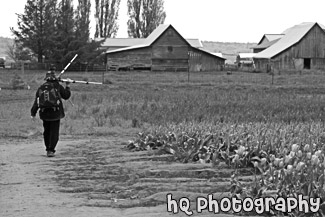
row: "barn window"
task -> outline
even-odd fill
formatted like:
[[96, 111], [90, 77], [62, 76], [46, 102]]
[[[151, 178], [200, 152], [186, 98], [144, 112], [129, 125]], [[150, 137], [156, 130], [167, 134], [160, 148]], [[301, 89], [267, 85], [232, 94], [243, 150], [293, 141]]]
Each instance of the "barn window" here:
[[168, 52], [172, 52], [173, 51], [173, 47], [172, 46], [168, 46], [167, 48]]
[[311, 67], [311, 59], [309, 58], [304, 58], [304, 69], [310, 69]]
[[173, 36], [173, 31], [172, 30], [168, 30], [167, 32], [167, 36]]

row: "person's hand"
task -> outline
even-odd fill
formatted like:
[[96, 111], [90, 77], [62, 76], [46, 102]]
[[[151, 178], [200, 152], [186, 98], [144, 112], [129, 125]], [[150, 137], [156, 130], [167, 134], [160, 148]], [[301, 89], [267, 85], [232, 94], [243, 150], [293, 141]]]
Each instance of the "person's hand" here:
[[69, 78], [67, 78], [65, 82], [67, 87], [68, 86], [70, 86], [68, 85], [74, 81]]

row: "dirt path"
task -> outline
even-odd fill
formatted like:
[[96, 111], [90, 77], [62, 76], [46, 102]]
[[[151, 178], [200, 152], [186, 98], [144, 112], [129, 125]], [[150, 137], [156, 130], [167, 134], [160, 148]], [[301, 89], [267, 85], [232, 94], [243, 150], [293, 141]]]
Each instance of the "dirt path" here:
[[[56, 158], [46, 158], [42, 141], [35, 142], [27, 140], [16, 141], [0, 140], [0, 216], [8, 217], [15, 216], [31, 216], [35, 217], [46, 216], [58, 216], [62, 217], [69, 216], [87, 217], [92, 216], [133, 216], [156, 217], [173, 216], [173, 214], [166, 212], [166, 205], [160, 202], [157, 206], [151, 206], [141, 207], [139, 200], [132, 201], [123, 205], [118, 203], [119, 200], [124, 201], [118, 191], [113, 192], [111, 186], [105, 188], [106, 193], [102, 191], [103, 187], [99, 188], [92, 187], [91, 190], [80, 190], [85, 186], [89, 186], [102, 185], [103, 180], [99, 174], [103, 174], [103, 170], [98, 171], [99, 166], [106, 166], [107, 163], [127, 168], [125, 157], [130, 159], [140, 154], [133, 154], [127, 153], [121, 156], [121, 148], [114, 146], [109, 148], [106, 160], [104, 165], [102, 158], [96, 157], [98, 152], [102, 153], [104, 146], [115, 142], [116, 138], [109, 138], [107, 141], [90, 139], [86, 140], [81, 140], [61, 139]], [[146, 200], [156, 197], [155, 200], [159, 200], [157, 193], [151, 191], [154, 195], [147, 195], [148, 191], [140, 190], [132, 193], [138, 197], [141, 197], [141, 192]], [[98, 173], [94, 172], [91, 173], [91, 180], [87, 175], [90, 166], [97, 167]], [[120, 187], [120, 191], [131, 192], [133, 191], [126, 188], [130, 182], [126, 182], [121, 179], [121, 182], [128, 183]], [[232, 216], [230, 215], [217, 215], [209, 213], [199, 215], [206, 216]], [[111, 183], [113, 179], [108, 179], [112, 176], [105, 176], [105, 183]], [[113, 156], [119, 157], [120, 162], [114, 160]], [[133, 173], [130, 169], [123, 172], [126, 173]], [[183, 212], [176, 215], [179, 216], [186, 216]], [[72, 175], [78, 172], [77, 179]], [[121, 176], [114, 180], [118, 183]], [[87, 157], [83, 150], [87, 148]], [[149, 181], [148, 185], [153, 184]], [[151, 182], [157, 182], [156, 179]], [[74, 169], [71, 169], [71, 164]]]

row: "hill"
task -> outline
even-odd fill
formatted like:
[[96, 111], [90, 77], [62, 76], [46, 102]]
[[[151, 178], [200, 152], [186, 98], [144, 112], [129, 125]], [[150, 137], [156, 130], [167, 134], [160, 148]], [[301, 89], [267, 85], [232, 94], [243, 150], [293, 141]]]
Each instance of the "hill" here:
[[227, 42], [220, 42], [206, 41], [202, 41], [203, 46], [205, 50], [216, 53], [222, 53], [224, 58], [228, 59], [227, 60], [226, 63], [233, 63], [235, 60], [238, 53], [243, 53], [243, 52], [247, 53], [252, 52], [252, 49], [251, 48], [257, 44], [255, 43], [247, 43]]

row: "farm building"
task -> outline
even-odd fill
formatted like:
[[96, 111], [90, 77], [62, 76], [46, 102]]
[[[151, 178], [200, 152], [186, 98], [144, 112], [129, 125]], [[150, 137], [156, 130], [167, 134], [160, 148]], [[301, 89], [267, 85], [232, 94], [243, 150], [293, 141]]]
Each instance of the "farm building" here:
[[254, 57], [256, 53], [238, 53], [237, 57], [236, 58], [236, 64], [238, 64], [238, 66], [252, 66], [253, 64], [253, 57]]
[[253, 59], [257, 70], [260, 71], [264, 71], [268, 72], [272, 68], [276, 70], [291, 70], [314, 69], [325, 69], [325, 35], [324, 26], [317, 23], [301, 23], [290, 28], [283, 33], [284, 35], [273, 44], [264, 50], [256, 54]]
[[[184, 39], [176, 30], [172, 25], [159, 25], [146, 39], [139, 39], [138, 44], [134, 44], [130, 46], [125, 42], [125, 47], [121, 48], [115, 45], [120, 39], [107, 39], [102, 46], [107, 46], [106, 56], [107, 66], [111, 69], [119, 70], [120, 69], [145, 69], [153, 71], [204, 71], [221, 70], [225, 62], [225, 59], [207, 51], [203, 50], [203, 47], [200, 41], [196, 39]], [[125, 41], [131, 41], [134, 39], [125, 39]]]
[[258, 53], [264, 50], [269, 47], [275, 43], [281, 38], [285, 35], [283, 34], [264, 34], [261, 40], [260, 40], [256, 46], [252, 47], [253, 51], [253, 53]]

